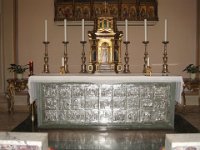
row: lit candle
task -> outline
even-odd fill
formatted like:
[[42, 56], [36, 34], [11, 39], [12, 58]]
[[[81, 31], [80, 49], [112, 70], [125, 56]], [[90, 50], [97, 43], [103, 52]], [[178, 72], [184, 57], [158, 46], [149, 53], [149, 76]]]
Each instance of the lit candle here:
[[165, 19], [165, 32], [164, 41], [167, 41], [167, 19]]
[[84, 38], [84, 19], [82, 19], [82, 41], [86, 40]]
[[144, 24], [145, 36], [145, 41], [147, 41], [147, 19], [144, 19]]
[[63, 67], [64, 65], [64, 57], [62, 57], [62, 62], [61, 63]]
[[45, 20], [45, 42], [47, 42], [47, 20]]
[[126, 18], [125, 23], [125, 35], [126, 33], [125, 37], [125, 41], [128, 41], [128, 20]]
[[64, 19], [64, 40], [66, 43], [67, 39], [67, 21], [68, 20]]

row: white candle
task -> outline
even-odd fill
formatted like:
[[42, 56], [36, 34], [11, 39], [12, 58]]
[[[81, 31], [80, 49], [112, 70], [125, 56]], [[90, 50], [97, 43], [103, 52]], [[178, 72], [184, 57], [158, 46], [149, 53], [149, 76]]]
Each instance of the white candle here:
[[47, 42], [47, 20], [45, 20], [45, 42]]
[[147, 19], [144, 19], [144, 24], [145, 36], [145, 41], [147, 41]]
[[149, 56], [147, 59], [147, 66], [149, 66]]
[[82, 41], [86, 40], [84, 38], [84, 19], [82, 19]]
[[128, 41], [128, 20], [126, 18], [125, 23], [125, 35], [126, 33], [125, 37], [125, 41]]
[[61, 63], [63, 67], [64, 65], [64, 57], [62, 57], [62, 62]]
[[66, 43], [67, 39], [67, 21], [68, 20], [64, 19], [64, 40]]
[[165, 19], [165, 30], [164, 41], [167, 41], [167, 19]]

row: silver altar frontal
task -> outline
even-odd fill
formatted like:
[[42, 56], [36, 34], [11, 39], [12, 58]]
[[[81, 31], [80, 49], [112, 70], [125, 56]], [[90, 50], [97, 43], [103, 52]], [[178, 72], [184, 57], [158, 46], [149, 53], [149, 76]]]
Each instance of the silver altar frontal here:
[[91, 74], [72, 74], [66, 75], [46, 74], [44, 75], [30, 76], [28, 83], [31, 105], [35, 100], [37, 105], [38, 128], [80, 128], [103, 129], [161, 129], [174, 129], [174, 110], [176, 101], [180, 104], [183, 80], [181, 76], [137, 76], [133, 74]]

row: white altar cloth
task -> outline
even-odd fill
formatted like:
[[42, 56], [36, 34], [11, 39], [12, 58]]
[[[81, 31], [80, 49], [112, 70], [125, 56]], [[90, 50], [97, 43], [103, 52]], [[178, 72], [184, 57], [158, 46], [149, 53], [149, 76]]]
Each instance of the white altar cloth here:
[[55, 83], [64, 82], [85, 83], [93, 83], [98, 84], [102, 83], [109, 84], [122, 83], [120, 82], [127, 83], [133, 82], [138, 83], [144, 83], [148, 82], [151, 83], [155, 82], [160, 83], [166, 83], [175, 82], [176, 84], [176, 101], [181, 104], [181, 96], [183, 88], [183, 80], [182, 76], [162, 76], [158, 75], [152, 76], [140, 76], [133, 74], [109, 74], [105, 73], [107, 74], [66, 74], [62, 75], [58, 74], [45, 74], [30, 76], [28, 82], [28, 89], [30, 97], [30, 104], [31, 104], [36, 100], [38, 99], [38, 94], [36, 89], [37, 83]]

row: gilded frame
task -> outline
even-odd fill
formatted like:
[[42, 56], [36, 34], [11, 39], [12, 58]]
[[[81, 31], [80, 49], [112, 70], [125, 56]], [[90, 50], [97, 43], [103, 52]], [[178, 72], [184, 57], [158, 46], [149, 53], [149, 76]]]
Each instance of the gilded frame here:
[[125, 21], [123, 20], [127, 19], [130, 21], [144, 21], [142, 20], [146, 19], [149, 21], [158, 21], [158, 5], [157, 0], [106, 0], [108, 1], [102, 0], [83, 0], [85, 1], [77, 0], [54, 0], [54, 7], [55, 12], [54, 21], [62, 21], [66, 18], [68, 21], [75, 22], [79, 22], [84, 18], [86, 22], [92, 21], [99, 16], [102, 16], [102, 14], [105, 14], [114, 17], [119, 21]]

